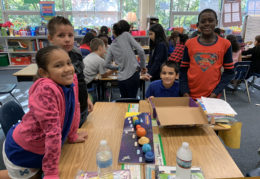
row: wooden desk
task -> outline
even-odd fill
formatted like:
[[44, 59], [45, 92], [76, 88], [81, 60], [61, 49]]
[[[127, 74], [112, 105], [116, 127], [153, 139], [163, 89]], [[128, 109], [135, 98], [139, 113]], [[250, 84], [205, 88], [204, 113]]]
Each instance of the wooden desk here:
[[34, 76], [38, 73], [37, 72], [38, 69], [36, 64], [31, 64], [26, 67], [12, 74], [17, 77], [17, 81], [19, 82], [24, 81], [33, 81]]
[[[94, 106], [93, 112], [89, 115], [87, 120], [83, 125], [81, 130], [84, 130], [88, 132], [88, 138], [85, 143], [77, 144], [64, 144], [60, 160], [60, 179], [66, 179], [75, 178], [76, 174], [79, 170], [90, 171], [97, 171], [96, 160], [96, 152], [100, 139], [106, 139], [111, 147], [113, 154], [113, 169], [119, 169], [122, 167], [117, 163], [124, 121], [124, 116], [128, 106], [126, 103], [111, 103], [97, 102]], [[167, 165], [176, 165], [176, 152], [183, 141], [189, 142], [193, 153], [193, 160], [192, 165], [201, 167], [206, 178], [219, 178], [244, 177], [212, 129], [208, 127], [194, 128], [166, 129], [154, 127], [154, 132], [158, 132], [161, 134]], [[146, 112], [148, 108], [145, 101], [140, 101], [140, 112]]]

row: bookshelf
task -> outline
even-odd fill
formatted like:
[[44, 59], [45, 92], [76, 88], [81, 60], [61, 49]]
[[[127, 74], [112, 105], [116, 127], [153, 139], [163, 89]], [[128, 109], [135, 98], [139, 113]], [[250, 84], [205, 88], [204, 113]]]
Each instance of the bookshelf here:
[[[35, 56], [38, 50], [44, 47], [49, 45], [48, 41], [47, 36], [43, 35], [44, 36], [1, 36], [0, 39], [0, 58], [1, 56], [0, 60], [7, 60], [7, 59], [4, 59], [3, 54], [6, 58], [7, 55], [8, 61], [8, 63], [3, 63], [6, 64], [2, 66], [0, 62], [0, 69], [20, 69], [30, 64], [35, 62]], [[134, 36], [135, 40], [141, 44], [139, 45], [145, 46], [149, 45], [149, 37], [147, 36]], [[75, 36], [75, 47], [79, 47], [80, 42], [84, 37], [84, 35], [78, 35], [80, 36]]]

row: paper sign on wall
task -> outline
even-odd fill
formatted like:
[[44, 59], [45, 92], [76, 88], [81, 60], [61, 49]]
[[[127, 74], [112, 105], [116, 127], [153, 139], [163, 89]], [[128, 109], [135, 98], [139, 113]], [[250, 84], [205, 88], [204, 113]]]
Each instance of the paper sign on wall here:
[[222, 23], [223, 27], [234, 26], [238, 26], [242, 25], [241, 8], [241, 0], [224, 0], [223, 8], [222, 13]]
[[55, 2], [53, 1], [40, 1], [40, 12], [42, 19], [46, 20], [50, 20], [52, 17], [56, 15], [55, 10]]

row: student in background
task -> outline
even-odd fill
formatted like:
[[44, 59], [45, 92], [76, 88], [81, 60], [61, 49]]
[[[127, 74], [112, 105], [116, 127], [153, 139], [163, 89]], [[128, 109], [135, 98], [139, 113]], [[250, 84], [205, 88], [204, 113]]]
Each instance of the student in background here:
[[249, 60], [252, 61], [250, 71], [249, 77], [250, 75], [251, 77], [252, 73], [259, 73], [260, 75], [260, 35], [257, 35], [255, 38], [254, 47], [242, 52], [242, 55], [251, 55], [251, 59], [250, 57]]
[[104, 35], [100, 34], [99, 34], [98, 38], [102, 40], [103, 41], [106, 48], [107, 50], [109, 46], [108, 45], [108, 37]]
[[74, 30], [72, 25], [69, 20], [61, 16], [56, 16], [51, 19], [48, 23], [48, 39], [51, 44], [54, 45], [58, 46], [62, 48], [68, 52], [69, 57], [70, 57], [76, 73], [77, 74], [79, 89], [79, 98], [81, 115], [80, 126], [81, 126], [86, 119], [87, 117], [87, 113], [92, 111], [93, 109], [93, 105], [91, 101], [88, 97], [87, 88], [84, 78], [84, 74], [83, 73], [84, 67], [83, 60], [81, 54], [77, 52], [74, 48]]
[[[198, 26], [201, 32], [200, 36], [190, 39], [186, 42], [185, 47], [183, 59], [181, 62], [180, 75], [180, 89], [183, 96], [190, 96], [195, 99], [202, 96], [207, 97], [216, 97], [220, 94], [227, 84], [233, 79], [234, 75], [234, 67], [232, 57], [232, 52], [231, 45], [229, 41], [215, 34], [214, 30], [217, 23], [217, 16], [215, 11], [211, 9], [205, 9], [201, 11], [198, 17]], [[224, 71], [222, 74], [221, 72], [222, 65], [224, 67]]]
[[84, 72], [85, 80], [87, 84], [91, 83], [95, 77], [99, 74], [103, 77], [106, 77], [110, 75], [115, 71], [110, 70], [106, 70], [104, 66], [105, 64], [104, 56], [106, 52], [106, 48], [103, 41], [102, 40], [98, 38], [94, 38], [90, 43], [90, 47], [92, 52], [87, 56], [83, 59], [84, 65], [85, 65]]
[[148, 74], [151, 75], [151, 81], [157, 80], [160, 79], [160, 67], [162, 64], [162, 63], [166, 61], [168, 57], [168, 45], [166, 39], [165, 33], [163, 27], [159, 24], [154, 24], [150, 27], [149, 31], [150, 43], [150, 51], [149, 60], [147, 68], [148, 68]]
[[175, 80], [178, 79], [179, 75], [179, 73], [178, 64], [172, 61], [167, 61], [163, 63], [161, 67], [160, 78], [162, 79], [151, 82], [146, 92], [146, 98], [153, 97], [178, 97], [180, 96], [179, 89], [179, 82]]
[[169, 45], [168, 52], [169, 56], [174, 50], [178, 41], [179, 35], [180, 33], [177, 31], [173, 31], [170, 36], [169, 40], [168, 41]]
[[112, 42], [111, 37], [108, 36], [109, 30], [107, 26], [103, 26], [100, 28], [100, 32], [98, 37], [102, 36], [106, 36], [108, 40], [108, 44], [109, 46]]
[[88, 32], [84, 37], [81, 42], [80, 48], [82, 56], [83, 56], [83, 58], [87, 56], [87, 55], [91, 53], [90, 44], [91, 40], [95, 38], [95, 36], [90, 32]]
[[97, 31], [94, 29], [90, 29], [90, 31], [89, 32], [93, 34], [94, 37], [97, 37]]
[[[141, 65], [141, 73], [146, 73], [145, 62], [144, 51], [140, 45], [136, 41], [129, 32], [130, 26], [126, 20], [121, 20], [113, 25], [113, 33], [115, 38], [109, 48], [106, 57], [105, 61], [106, 63], [105, 67], [112, 70], [116, 70], [114, 66], [110, 65], [113, 59], [117, 65], [118, 63], [118, 85], [120, 90], [121, 98], [136, 98], [139, 86], [140, 74], [140, 67]], [[136, 49], [140, 59], [140, 65], [137, 60], [133, 49]]]
[[239, 44], [235, 35], [230, 34], [230, 36], [229, 34], [226, 38], [230, 41], [232, 48], [232, 54], [233, 62], [234, 64], [238, 62], [241, 62], [242, 61], [242, 57], [241, 53], [240, 44]]
[[59, 47], [55, 46], [49, 46], [39, 50], [36, 55], [36, 61], [38, 69], [38, 74], [40, 78], [34, 82], [29, 91], [29, 112], [24, 115], [21, 122], [12, 127], [7, 134], [6, 139], [3, 145], [3, 160], [8, 171], [9, 177], [22, 179], [36, 177], [42, 169], [45, 178], [59, 178], [59, 161], [61, 152], [61, 148], [66, 139], [71, 143], [84, 142], [87, 137], [86, 132], [77, 133], [80, 116], [80, 111], [78, 103], [78, 83], [71, 60], [66, 51]]
[[178, 37], [176, 46], [174, 50], [171, 54], [169, 58], [168, 59], [168, 60], [173, 61], [175, 61], [179, 66], [180, 64], [180, 63], [183, 57], [184, 51], [185, 43], [188, 39], [188, 35], [184, 34], [179, 34], [179, 37]]

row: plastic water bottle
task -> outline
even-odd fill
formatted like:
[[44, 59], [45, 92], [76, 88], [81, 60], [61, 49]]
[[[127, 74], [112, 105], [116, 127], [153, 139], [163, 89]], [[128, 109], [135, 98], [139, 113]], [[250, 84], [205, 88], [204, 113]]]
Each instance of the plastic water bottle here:
[[98, 168], [98, 174], [99, 178], [105, 179], [107, 178], [111, 178], [112, 172], [112, 152], [109, 146], [108, 145], [106, 140], [101, 140], [100, 143], [99, 147], [96, 154], [96, 160]]
[[176, 163], [177, 163], [176, 168], [176, 178], [179, 179], [191, 179], [191, 169], [192, 157], [192, 153], [187, 142], [183, 142], [181, 147], [179, 148], [177, 152]]

